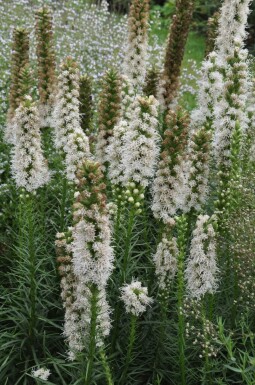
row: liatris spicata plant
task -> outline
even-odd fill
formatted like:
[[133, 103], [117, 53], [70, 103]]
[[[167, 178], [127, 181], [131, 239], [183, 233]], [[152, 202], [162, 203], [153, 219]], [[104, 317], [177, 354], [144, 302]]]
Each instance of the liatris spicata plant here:
[[[62, 295], [67, 313], [66, 315], [65, 334], [68, 338], [71, 359], [78, 358], [81, 351], [86, 355], [86, 366], [83, 377], [86, 385], [90, 384], [92, 379], [95, 356], [99, 351], [103, 351], [104, 339], [109, 333], [110, 329], [109, 306], [107, 302], [105, 288], [113, 267], [113, 251], [110, 244], [111, 232], [109, 218], [106, 203], [104, 176], [101, 171], [99, 163], [86, 159], [80, 166], [77, 172], [77, 189], [75, 193], [75, 201], [73, 207], [73, 225], [69, 239], [63, 234], [58, 235], [57, 245], [60, 250], [59, 262], [63, 265], [60, 270], [62, 277]], [[100, 353], [103, 360], [103, 365], [107, 370], [108, 382], [110, 385], [109, 376], [109, 370], [104, 353]]]
[[31, 96], [26, 96], [20, 106], [16, 111], [13, 120], [15, 135], [15, 143], [12, 156], [12, 174], [18, 187], [23, 187], [29, 192], [33, 191], [49, 182], [50, 176], [48, 169], [46, 160], [44, 158], [41, 145], [40, 128], [40, 120], [37, 105], [32, 100]]
[[80, 89], [79, 100], [80, 102], [79, 109], [81, 121], [81, 127], [84, 133], [89, 137], [90, 141], [94, 140], [92, 139], [93, 134], [93, 106], [92, 83], [92, 79], [89, 75], [85, 74], [80, 77]]
[[23, 28], [15, 28], [13, 32], [12, 54], [11, 65], [11, 82], [9, 96], [9, 107], [7, 115], [7, 126], [5, 130], [5, 140], [10, 143], [12, 143], [14, 139], [14, 135], [12, 127], [13, 126], [12, 121], [15, 111], [18, 107], [20, 102], [21, 82], [21, 72], [26, 65], [28, 64], [29, 60], [29, 34], [27, 30]]
[[71, 58], [67, 57], [60, 67], [61, 72], [58, 78], [58, 92], [56, 96], [56, 103], [53, 115], [53, 120], [55, 127], [55, 145], [57, 149], [63, 150], [65, 156], [66, 176], [69, 181], [76, 181], [76, 173], [79, 163], [86, 158], [90, 156], [89, 144], [87, 136], [83, 131], [80, 124], [79, 105], [79, 70], [75, 61]]
[[158, 98], [163, 106], [167, 109], [170, 107], [176, 97], [179, 85], [179, 79], [181, 71], [181, 66], [184, 54], [185, 47], [192, 18], [194, 5], [194, 0], [176, 0], [176, 11], [171, 24], [169, 36], [165, 56], [164, 67], [158, 93]]
[[119, 120], [121, 108], [121, 80], [120, 76], [117, 71], [113, 70], [108, 70], [104, 76], [102, 82], [102, 90], [99, 97], [98, 120], [98, 129], [96, 147], [96, 153], [98, 161], [100, 161], [104, 169], [107, 165], [107, 148], [109, 144], [110, 139], [113, 134], [113, 129]]
[[153, 184], [152, 188], [153, 196], [152, 210], [155, 217], [161, 220], [165, 223], [173, 223], [173, 217], [178, 209], [184, 209], [184, 205], [188, 191], [187, 192], [186, 179], [186, 173], [185, 168], [187, 163], [186, 154], [188, 139], [189, 114], [178, 108], [176, 112], [170, 110], [166, 117], [166, 126], [167, 128], [164, 133], [164, 139], [162, 145], [162, 152], [160, 156], [161, 157]]
[[40, 105], [41, 125], [42, 127], [50, 125], [50, 117], [54, 102], [54, 94], [56, 86], [56, 75], [55, 70], [56, 64], [53, 37], [53, 26], [51, 9], [46, 6], [44, 6], [36, 11], [36, 34], [37, 46], [36, 50], [38, 65], [38, 86], [40, 101]]
[[190, 255], [188, 259], [185, 272], [185, 276], [187, 283], [188, 293], [190, 297], [199, 300], [207, 293], [214, 294], [218, 287], [218, 274], [219, 270], [217, 266], [216, 247], [216, 235], [211, 218], [207, 215], [200, 215], [197, 220], [195, 230], [193, 231], [190, 250]]
[[[73, 218], [74, 223], [72, 231], [73, 243], [72, 241], [73, 264], [73, 270], [77, 280], [76, 300], [75, 305], [80, 314], [81, 320], [80, 324], [84, 346], [87, 350], [87, 365], [85, 377], [85, 384], [90, 385], [93, 372], [93, 365], [97, 348], [103, 351], [103, 340], [110, 332], [109, 306], [106, 300], [105, 288], [108, 280], [113, 268], [113, 250], [110, 244], [111, 236], [109, 217], [106, 204], [104, 177], [100, 169], [100, 163], [87, 160], [80, 167], [77, 173], [77, 177], [79, 181], [75, 195], [74, 211]], [[111, 383], [110, 376], [110, 370], [107, 365], [106, 373], [109, 385]], [[108, 365], [103, 354], [104, 359], [103, 364]]]
[[148, 39], [148, 34], [149, 4], [149, 0], [133, 0], [131, 4], [128, 22], [129, 31], [128, 38], [128, 45], [124, 61], [123, 67], [123, 71], [125, 75], [129, 78], [132, 83], [134, 87], [138, 92], [142, 89], [146, 74], [147, 51]]
[[157, 131], [158, 123], [158, 102], [153, 96], [145, 97], [137, 96], [134, 101], [130, 106], [129, 112], [130, 114], [130, 120], [128, 124], [128, 128], [123, 139], [123, 155], [122, 160], [124, 168], [124, 184], [127, 185], [132, 182], [143, 188], [147, 187], [154, 174], [157, 160], [159, 153], [159, 135]]

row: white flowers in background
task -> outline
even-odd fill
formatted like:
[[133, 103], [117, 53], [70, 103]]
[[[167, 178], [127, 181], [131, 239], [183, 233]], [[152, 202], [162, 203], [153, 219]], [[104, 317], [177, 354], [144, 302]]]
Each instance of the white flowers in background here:
[[192, 234], [192, 238], [190, 250], [190, 255], [188, 259], [185, 272], [185, 276], [187, 283], [188, 293], [191, 298], [194, 298], [199, 300], [207, 293], [214, 294], [218, 287], [218, 274], [219, 270], [217, 266], [216, 255], [216, 235], [213, 227], [211, 218], [207, 215], [200, 215], [197, 220], [195, 229]]
[[153, 96], [145, 97], [137, 96], [129, 108], [130, 120], [127, 126], [127, 130], [123, 137], [122, 161], [124, 169], [124, 184], [128, 184], [128, 182], [133, 181], [139, 184], [143, 187], [147, 187], [154, 174], [157, 161], [159, 154], [159, 145], [158, 145], [160, 137], [157, 131], [158, 123], [158, 102]]
[[36, 378], [47, 381], [50, 375], [51, 374], [49, 369], [43, 368], [38, 368], [40, 369], [32, 370], [31, 375], [35, 378]]
[[58, 84], [59, 90], [55, 100], [57, 100], [53, 115], [53, 119], [55, 131], [55, 145], [57, 149], [63, 150], [65, 155], [66, 175], [68, 180], [72, 181], [76, 181], [75, 173], [80, 162], [85, 158], [90, 156], [89, 142], [87, 137], [80, 126], [79, 105], [79, 70], [76, 64], [71, 57], [67, 57], [60, 67], [61, 72], [58, 78]]
[[177, 264], [178, 250], [176, 238], [174, 236], [170, 239], [164, 234], [161, 241], [158, 245], [155, 255], [153, 256], [153, 260], [155, 267], [155, 272], [158, 278], [158, 284], [161, 291], [167, 290], [175, 275], [177, 271]]
[[149, 23], [148, 25], [149, 11], [149, 0], [133, 0], [130, 8], [130, 12], [128, 22], [129, 30], [127, 51], [124, 59], [123, 70], [124, 74], [130, 79], [135, 89], [139, 92], [142, 88], [145, 79], [146, 73], [147, 52], [148, 44], [148, 31]]
[[15, 136], [15, 144], [12, 150], [12, 157], [11, 166], [12, 174], [18, 187], [24, 187], [29, 193], [48, 183], [50, 179], [50, 175], [46, 161], [44, 158], [41, 145], [40, 128], [40, 121], [37, 107], [30, 96], [26, 96], [18, 109], [17, 109], [13, 120]]
[[141, 283], [141, 282], [133, 280], [131, 284], [127, 284], [121, 288], [121, 298], [124, 303], [126, 311], [126, 312], [131, 314], [135, 316], [139, 316], [145, 312], [146, 311], [146, 307], [152, 304], [153, 300], [153, 299], [148, 296], [148, 291], [147, 287], [143, 287]]

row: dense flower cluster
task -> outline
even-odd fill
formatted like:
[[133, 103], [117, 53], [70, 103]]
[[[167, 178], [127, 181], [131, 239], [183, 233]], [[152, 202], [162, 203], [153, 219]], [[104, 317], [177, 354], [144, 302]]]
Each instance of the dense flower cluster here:
[[197, 220], [191, 243], [190, 251], [190, 255], [187, 262], [187, 266], [185, 272], [189, 296], [193, 298], [200, 299], [207, 293], [214, 294], [218, 287], [218, 270], [216, 258], [216, 244], [215, 231], [212, 224], [211, 218], [207, 215], [200, 215]]
[[150, 305], [153, 301], [153, 299], [149, 297], [148, 296], [148, 291], [147, 287], [143, 287], [141, 283], [141, 282], [133, 280], [131, 284], [127, 284], [121, 288], [121, 298], [124, 303], [126, 311], [126, 312], [136, 316], [140, 316], [142, 314], [146, 311], [146, 307]]
[[153, 255], [153, 259], [155, 266], [155, 272], [158, 278], [158, 284], [161, 291], [168, 290], [171, 283], [177, 271], [177, 265], [178, 249], [176, 239], [174, 237], [170, 239], [165, 235], [163, 235], [161, 242], [158, 244], [156, 252], [154, 256]]
[[7, 125], [5, 129], [5, 140], [8, 142], [13, 142], [14, 134], [12, 130], [12, 121], [15, 111], [18, 107], [21, 100], [21, 73], [24, 67], [28, 64], [29, 60], [29, 34], [27, 30], [23, 28], [15, 28], [13, 32], [12, 55], [11, 64], [12, 62], [11, 75], [11, 80], [9, 96], [9, 107], [7, 115]]
[[59, 84], [59, 89], [56, 97], [57, 101], [54, 109], [53, 118], [53, 122], [55, 130], [55, 145], [57, 149], [63, 149], [65, 156], [66, 173], [68, 181], [76, 181], [75, 173], [80, 162], [85, 158], [90, 156], [89, 143], [87, 136], [83, 131], [80, 124], [79, 105], [79, 70], [77, 65], [72, 58], [67, 57], [60, 67], [61, 72], [58, 78]]
[[118, 122], [120, 116], [121, 106], [120, 104], [121, 100], [121, 80], [119, 75], [117, 71], [113, 70], [108, 70], [104, 76], [102, 82], [102, 90], [99, 97], [98, 120], [98, 129], [96, 147], [96, 152], [97, 160], [100, 161], [104, 168], [106, 167], [107, 163], [107, 150], [109, 143], [110, 139], [113, 134], [113, 128]]
[[128, 45], [126, 54], [123, 66], [124, 74], [129, 77], [134, 87], [139, 90], [141, 89], [146, 75], [147, 50], [148, 42], [148, 38], [147, 34], [148, 32], [149, 4], [149, 0], [136, 0], [131, 3], [129, 18], [128, 22], [129, 28]]
[[161, 159], [158, 165], [158, 169], [156, 175], [152, 188], [153, 194], [153, 201], [152, 208], [154, 216], [166, 223], [171, 223], [173, 217], [178, 209], [183, 209], [188, 191], [187, 190], [186, 170], [187, 162], [186, 154], [188, 138], [188, 133], [189, 117], [187, 113], [180, 109], [175, 112], [170, 110], [166, 117], [166, 126], [167, 128], [164, 133], [164, 139], [162, 145]]
[[158, 92], [158, 98], [160, 101], [161, 105], [168, 109], [171, 105], [175, 98], [179, 87], [179, 79], [181, 72], [181, 66], [184, 54], [185, 47], [192, 18], [194, 4], [194, 0], [176, 0], [176, 14], [173, 16], [173, 20], [170, 27], [170, 31], [165, 56], [164, 67]]
[[34, 378], [37, 378], [42, 380], [47, 381], [50, 375], [51, 374], [49, 369], [43, 368], [38, 368], [40, 369], [33, 370], [32, 373], [31, 373]]
[[79, 101], [80, 101], [79, 110], [81, 121], [81, 127], [84, 133], [89, 137], [90, 141], [94, 140], [93, 139], [93, 115], [94, 113], [93, 108], [94, 106], [92, 92], [93, 84], [92, 79], [89, 75], [85, 74], [85, 75], [80, 76], [80, 82], [79, 86], [80, 90]]
[[137, 96], [134, 101], [130, 106], [129, 111], [129, 122], [127, 126], [127, 130], [123, 138], [124, 147], [123, 148], [122, 161], [124, 168], [124, 184], [133, 181], [144, 187], [148, 186], [149, 183], [154, 174], [159, 151], [158, 143], [159, 141], [159, 136], [157, 131], [158, 123], [158, 101], [152, 96], [147, 98], [145, 97]]
[[48, 183], [50, 176], [46, 161], [44, 158], [41, 145], [39, 112], [37, 107], [30, 96], [27, 96], [16, 111], [13, 121], [13, 131], [15, 135], [14, 147], [12, 153], [12, 174], [18, 187], [23, 187], [30, 192]]

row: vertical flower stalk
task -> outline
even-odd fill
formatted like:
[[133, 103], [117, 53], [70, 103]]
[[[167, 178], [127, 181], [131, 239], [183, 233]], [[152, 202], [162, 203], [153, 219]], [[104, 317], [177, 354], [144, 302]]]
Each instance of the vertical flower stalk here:
[[169, 110], [165, 120], [167, 128], [164, 133], [164, 137], [162, 145], [162, 151], [160, 156], [160, 160], [152, 188], [153, 195], [152, 210], [155, 218], [160, 220], [166, 224], [174, 224], [173, 216], [175, 215], [178, 209], [184, 210], [184, 204], [186, 200], [187, 193], [186, 178], [186, 169], [185, 169], [187, 162], [186, 156], [188, 139], [188, 126], [190, 121], [189, 116], [186, 112], [178, 108], [176, 112]]
[[146, 311], [146, 307], [152, 304], [153, 300], [152, 298], [148, 297], [148, 289], [142, 286], [141, 282], [132, 280], [131, 284], [127, 284], [121, 288], [121, 298], [124, 303], [126, 312], [131, 315], [129, 339], [126, 357], [125, 365], [122, 374], [121, 378], [120, 383], [122, 385], [126, 384], [128, 370], [132, 359], [132, 355], [133, 349], [135, 343], [136, 333], [137, 319]]
[[89, 142], [87, 136], [83, 131], [80, 124], [79, 103], [79, 70], [77, 64], [71, 57], [67, 57], [61, 65], [60, 68], [60, 74], [58, 78], [58, 92], [56, 96], [56, 102], [53, 115], [53, 120], [55, 128], [55, 132], [54, 136], [56, 148], [63, 151], [65, 160], [66, 177], [70, 182], [77, 182], [76, 172], [80, 162], [81, 162], [86, 158], [90, 157]]
[[120, 76], [117, 71], [113, 70], [109, 70], [104, 76], [102, 82], [102, 90], [100, 94], [99, 100], [98, 117], [98, 130], [96, 146], [96, 152], [97, 160], [102, 163], [103, 169], [107, 169], [107, 149], [110, 142], [110, 139], [113, 135], [113, 131], [114, 127], [117, 123], [120, 117], [121, 109], [121, 80]]
[[43, 127], [50, 126], [51, 122], [50, 119], [54, 101], [54, 94], [56, 86], [56, 75], [55, 71], [56, 65], [53, 36], [53, 25], [51, 9], [46, 6], [44, 6], [36, 11], [36, 30], [35, 28], [37, 44], [36, 50], [38, 65], [38, 83], [40, 106], [41, 126]]
[[89, 75], [85, 74], [85, 75], [80, 76], [80, 88], [79, 99], [80, 103], [79, 105], [79, 109], [81, 120], [81, 127], [83, 131], [88, 137], [91, 145], [92, 145], [93, 139], [93, 106], [92, 83], [92, 79]]
[[143, 87], [146, 74], [147, 51], [148, 43], [148, 30], [149, 8], [149, 0], [133, 0], [131, 4], [128, 22], [129, 31], [128, 38], [128, 43], [126, 55], [124, 61], [123, 68], [123, 72], [130, 80], [134, 88], [138, 93]]
[[9, 107], [7, 115], [7, 125], [5, 129], [5, 140], [9, 143], [13, 143], [15, 136], [13, 129], [12, 119], [14, 118], [15, 111], [19, 106], [20, 102], [21, 80], [21, 73], [23, 68], [28, 64], [29, 60], [29, 34], [27, 30], [23, 28], [15, 28], [13, 32], [12, 54], [11, 63], [11, 82], [9, 96]]
[[158, 98], [160, 101], [161, 105], [168, 109], [171, 105], [176, 97], [178, 91], [182, 60], [183, 60], [185, 47], [192, 18], [194, 6], [194, 0], [176, 0], [176, 11], [171, 24], [169, 36], [165, 56], [164, 67], [158, 93]]
[[37, 106], [32, 100], [31, 96], [26, 96], [20, 106], [16, 111], [13, 119], [13, 123], [16, 136], [15, 143], [12, 153], [12, 161], [11, 166], [12, 174], [17, 186], [25, 188], [28, 192], [32, 192], [49, 182], [50, 176], [46, 161], [44, 158], [41, 145], [40, 128], [40, 120]]
[[[100, 169], [99, 163], [88, 160], [83, 162], [77, 172], [78, 182], [74, 206], [71, 250], [73, 255], [73, 272], [77, 280], [76, 297], [74, 305], [78, 311], [80, 316], [79, 327], [83, 345], [83, 350], [87, 348], [86, 361], [86, 367], [84, 373], [85, 385], [91, 384], [95, 357], [98, 348], [103, 349], [104, 339], [109, 333], [110, 329], [109, 306], [106, 299], [106, 286], [113, 267], [113, 251], [111, 245], [111, 234], [109, 218], [106, 202], [104, 177]], [[103, 365], [107, 364], [104, 359]], [[109, 377], [109, 367], [108, 369], [108, 379]]]

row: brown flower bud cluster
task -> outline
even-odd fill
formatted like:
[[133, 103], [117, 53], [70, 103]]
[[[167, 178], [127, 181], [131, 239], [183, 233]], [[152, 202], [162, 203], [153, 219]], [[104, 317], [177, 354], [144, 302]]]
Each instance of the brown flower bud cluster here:
[[144, 88], [143, 89], [143, 93], [148, 97], [152, 95], [155, 97], [157, 96], [158, 83], [159, 79], [159, 71], [155, 68], [151, 68], [147, 73], [146, 75]]
[[92, 141], [93, 129], [93, 107], [92, 84], [92, 79], [89, 75], [85, 74], [80, 77], [80, 89], [79, 100], [80, 102], [79, 107], [79, 111], [81, 119], [80, 120], [81, 127], [84, 133], [89, 137], [90, 141]]
[[15, 111], [18, 107], [20, 103], [20, 99], [22, 92], [21, 80], [22, 76], [22, 72], [24, 68], [29, 62], [29, 34], [27, 30], [23, 28], [15, 28], [13, 34], [12, 54], [11, 75], [11, 83], [9, 97], [9, 101], [8, 120], [12, 119]]
[[208, 28], [206, 44], [206, 51], [205, 55], [208, 56], [210, 52], [211, 52], [214, 50], [215, 42], [217, 36], [219, 24], [219, 20], [220, 14], [219, 12], [215, 12], [212, 17], [211, 16], [208, 20], [208, 25], [207, 23]]
[[194, 0], [176, 0], [176, 12], [173, 18], [171, 26], [166, 50], [163, 73], [162, 76], [162, 90], [160, 90], [166, 108], [168, 108], [176, 97], [179, 85], [179, 77], [180, 77], [182, 61], [184, 56], [185, 47], [193, 14], [194, 4]]
[[55, 72], [56, 64], [54, 47], [53, 42], [53, 25], [51, 9], [46, 6], [44, 6], [36, 11], [36, 31], [37, 47], [36, 51], [38, 63], [38, 84], [40, 100], [41, 105], [48, 105], [52, 103], [51, 99], [55, 89], [56, 81], [56, 76]]
[[102, 90], [100, 94], [99, 100], [98, 115], [98, 133], [97, 137], [96, 150], [97, 158], [104, 167], [107, 163], [107, 148], [109, 144], [109, 140], [113, 133], [113, 129], [120, 117], [121, 109], [121, 78], [117, 71], [113, 70], [107, 71], [102, 80]]
[[106, 196], [105, 192], [106, 186], [103, 181], [104, 181], [104, 175], [101, 170], [100, 163], [90, 160], [85, 160], [80, 166], [76, 174], [78, 180], [76, 198], [74, 205], [74, 222], [75, 222], [81, 218], [75, 214], [77, 209], [77, 215], [80, 211], [79, 210], [82, 206], [88, 210], [97, 207], [97, 208], [101, 214], [106, 213]]

